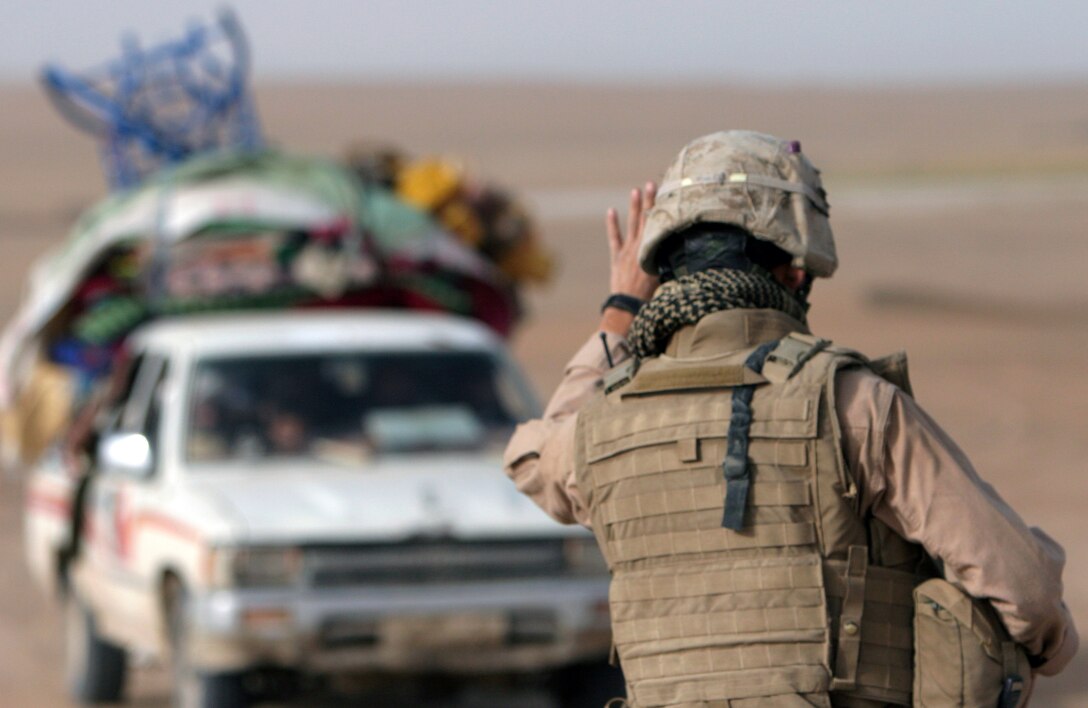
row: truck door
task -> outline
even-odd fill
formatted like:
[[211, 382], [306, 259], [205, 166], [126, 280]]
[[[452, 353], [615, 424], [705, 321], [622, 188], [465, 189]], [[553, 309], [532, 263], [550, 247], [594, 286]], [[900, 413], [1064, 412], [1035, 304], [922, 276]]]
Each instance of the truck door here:
[[119, 401], [100, 437], [104, 442], [125, 435], [142, 436], [150, 451], [148, 464], [141, 470], [120, 468], [107, 463], [98, 451], [87, 494], [86, 522], [83, 529], [86, 565], [80, 588], [95, 611], [104, 634], [131, 641], [128, 633], [143, 626], [141, 633], [146, 633], [146, 619], [155, 612], [155, 583], [150, 571], [137, 555], [134, 540], [141, 516], [148, 506], [149, 496], [158, 480], [161, 415], [161, 394], [167, 370], [166, 357], [148, 354], [135, 363], [136, 368], [131, 387]]

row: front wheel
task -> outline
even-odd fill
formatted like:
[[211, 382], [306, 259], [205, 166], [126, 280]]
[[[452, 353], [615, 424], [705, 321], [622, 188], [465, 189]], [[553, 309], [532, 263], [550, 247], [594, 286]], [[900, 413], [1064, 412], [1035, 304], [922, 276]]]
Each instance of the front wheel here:
[[91, 612], [81, 604], [73, 590], [69, 590], [66, 595], [65, 622], [66, 626], [65, 659], [66, 682], [70, 695], [77, 701], [85, 704], [110, 703], [119, 701], [122, 695], [127, 671], [127, 657], [123, 649], [105, 640], [99, 635]]
[[175, 708], [243, 708], [249, 703], [242, 673], [212, 673], [196, 670], [191, 663], [189, 639], [190, 629], [187, 616], [188, 596], [180, 581], [173, 579], [168, 582], [165, 593], [165, 605], [170, 644], [173, 685], [173, 704]]

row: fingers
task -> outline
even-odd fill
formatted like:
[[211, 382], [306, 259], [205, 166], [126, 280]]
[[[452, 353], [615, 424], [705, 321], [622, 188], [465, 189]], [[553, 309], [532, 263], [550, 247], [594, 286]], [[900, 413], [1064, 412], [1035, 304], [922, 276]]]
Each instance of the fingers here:
[[654, 182], [650, 181], [645, 184], [645, 185], [642, 197], [642, 216], [644, 221], [650, 209], [654, 206], [656, 198], [656, 192], [657, 186]]
[[642, 194], [640, 189], [636, 188], [631, 191], [629, 200], [627, 224], [626, 234], [628, 239], [633, 239], [638, 237], [639, 229], [641, 223], [642, 213]]
[[606, 214], [606, 230], [611, 255], [615, 258], [625, 244], [625, 234], [627, 242], [638, 242], [648, 213], [655, 201], [657, 188], [655, 182], [649, 181], [642, 189], [636, 188], [631, 191], [629, 199], [626, 230], [620, 231], [617, 211], [611, 207]]
[[614, 208], [608, 208], [606, 215], [606, 230], [610, 253], [613, 260], [619, 252], [622, 246], [622, 238], [619, 225], [618, 214]]
[[657, 185], [654, 182], [650, 181], [645, 184], [642, 194], [641, 209], [641, 217], [638, 223], [638, 235], [640, 239], [649, 213], [655, 202]]

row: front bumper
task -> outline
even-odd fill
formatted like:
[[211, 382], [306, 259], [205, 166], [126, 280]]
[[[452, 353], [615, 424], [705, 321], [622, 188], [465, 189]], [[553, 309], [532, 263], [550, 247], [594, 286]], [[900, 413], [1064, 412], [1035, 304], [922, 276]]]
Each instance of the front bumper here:
[[316, 673], [371, 671], [481, 673], [541, 670], [608, 656], [610, 641], [607, 577], [497, 581], [455, 584], [314, 589], [223, 589], [194, 597], [189, 616], [193, 665], [204, 671], [224, 671], [271, 664]]

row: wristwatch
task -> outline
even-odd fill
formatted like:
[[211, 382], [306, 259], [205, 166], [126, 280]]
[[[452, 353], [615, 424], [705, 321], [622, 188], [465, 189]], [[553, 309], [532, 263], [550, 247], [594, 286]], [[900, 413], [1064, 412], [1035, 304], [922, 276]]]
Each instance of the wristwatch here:
[[646, 301], [630, 295], [619, 293], [615, 293], [608, 296], [600, 308], [602, 312], [607, 308], [612, 307], [629, 313], [636, 316], [642, 307]]

